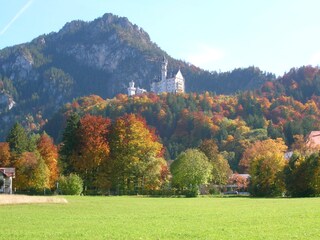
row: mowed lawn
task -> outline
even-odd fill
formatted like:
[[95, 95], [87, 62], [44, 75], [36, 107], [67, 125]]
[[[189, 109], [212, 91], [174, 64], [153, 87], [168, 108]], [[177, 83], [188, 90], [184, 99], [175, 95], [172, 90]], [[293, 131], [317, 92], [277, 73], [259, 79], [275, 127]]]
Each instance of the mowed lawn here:
[[223, 198], [158, 198], [136, 197], [67, 197], [69, 204], [46, 204], [4, 205], [0, 206], [1, 225], [0, 239], [78, 239], [265, 239], [320, 239], [320, 198], [286, 199]]

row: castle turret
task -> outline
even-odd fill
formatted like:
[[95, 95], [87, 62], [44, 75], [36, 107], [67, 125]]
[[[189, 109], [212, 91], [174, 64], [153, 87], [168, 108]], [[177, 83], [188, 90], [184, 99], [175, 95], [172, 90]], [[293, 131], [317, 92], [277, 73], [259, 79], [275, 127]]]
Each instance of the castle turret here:
[[168, 62], [166, 58], [165, 57], [164, 55], [163, 57], [162, 66], [161, 73], [162, 71], [162, 76], [161, 80], [164, 81], [166, 80], [167, 76], [167, 68]]
[[128, 92], [128, 96], [132, 96], [136, 94], [136, 88], [134, 86], [134, 82], [132, 81], [129, 82], [129, 87], [127, 88]]

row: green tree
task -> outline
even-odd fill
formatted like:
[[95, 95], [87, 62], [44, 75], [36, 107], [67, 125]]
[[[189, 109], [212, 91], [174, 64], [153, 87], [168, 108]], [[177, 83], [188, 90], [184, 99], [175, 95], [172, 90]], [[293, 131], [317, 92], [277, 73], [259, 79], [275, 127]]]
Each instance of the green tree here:
[[272, 120], [270, 120], [268, 124], [267, 131], [269, 137], [273, 139], [280, 138], [282, 137], [282, 134], [280, 130], [279, 130], [275, 127], [274, 126]]
[[59, 190], [61, 194], [68, 195], [79, 195], [82, 193], [83, 189], [83, 182], [81, 178], [76, 174], [71, 174], [67, 176], [61, 176], [59, 179]]
[[307, 197], [316, 196], [320, 194], [320, 158], [319, 153], [314, 153], [310, 155], [306, 156], [302, 155], [296, 151], [290, 159], [289, 162], [284, 171], [285, 173], [285, 179], [287, 192], [289, 196], [296, 197]]
[[228, 162], [224, 157], [223, 155], [219, 153], [218, 147], [215, 142], [215, 141], [211, 139], [209, 140], [204, 140], [201, 144], [199, 148], [207, 157], [212, 166], [212, 180], [211, 178], [212, 183], [219, 185], [223, 185], [227, 183], [229, 178], [232, 173]]
[[22, 154], [22, 153], [27, 151], [29, 146], [29, 143], [27, 134], [25, 130], [20, 123], [15, 123], [9, 132], [9, 133], [6, 140], [9, 144], [11, 152], [18, 154]]
[[76, 151], [79, 145], [79, 140], [77, 137], [77, 133], [79, 126], [80, 116], [76, 113], [72, 113], [67, 120], [67, 123], [63, 133], [62, 141], [61, 146], [59, 153], [61, 163], [61, 167], [62, 169], [64, 174], [69, 174], [72, 172], [74, 172], [74, 168], [72, 166], [72, 156], [75, 155], [75, 151]]
[[188, 190], [192, 192], [198, 192], [200, 184], [206, 184], [210, 179], [211, 175], [212, 167], [206, 155], [202, 152], [196, 149], [189, 149], [184, 152], [182, 152], [172, 164], [170, 168], [172, 176], [172, 184], [182, 190]]

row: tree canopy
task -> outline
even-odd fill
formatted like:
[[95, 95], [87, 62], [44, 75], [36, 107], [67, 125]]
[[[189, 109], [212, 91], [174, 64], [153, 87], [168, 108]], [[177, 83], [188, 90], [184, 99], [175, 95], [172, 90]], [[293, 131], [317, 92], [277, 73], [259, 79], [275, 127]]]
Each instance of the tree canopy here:
[[172, 164], [170, 168], [172, 176], [172, 184], [180, 189], [198, 190], [200, 184], [205, 184], [210, 180], [211, 176], [212, 166], [209, 161], [206, 155], [202, 152], [196, 149], [189, 149], [184, 152], [182, 152]]

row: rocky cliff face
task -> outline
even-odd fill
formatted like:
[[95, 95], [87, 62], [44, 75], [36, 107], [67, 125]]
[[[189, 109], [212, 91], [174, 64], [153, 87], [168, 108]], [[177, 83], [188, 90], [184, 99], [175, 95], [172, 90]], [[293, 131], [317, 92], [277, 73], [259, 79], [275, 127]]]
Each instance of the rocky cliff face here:
[[[17, 105], [9, 111], [9, 104], [7, 100], [3, 100], [0, 116], [0, 125], [6, 118], [6, 122], [24, 119], [24, 114], [41, 115], [40, 122], [49, 117], [66, 102], [78, 97], [90, 94], [97, 94], [105, 98], [114, 96], [119, 93], [125, 93], [128, 82], [132, 80], [142, 87], [149, 88], [149, 83], [159, 74], [160, 68], [157, 62], [151, 62], [146, 59], [160, 58], [165, 53], [154, 43], [150, 39], [149, 35], [139, 27], [131, 23], [125, 18], [118, 17], [111, 14], [106, 15], [91, 22], [75, 21], [66, 24], [59, 32], [41, 36], [28, 43], [6, 48], [0, 51], [0, 90], [5, 91]], [[35, 123], [37, 129], [41, 123]], [[0, 131], [0, 138], [4, 135]]]

